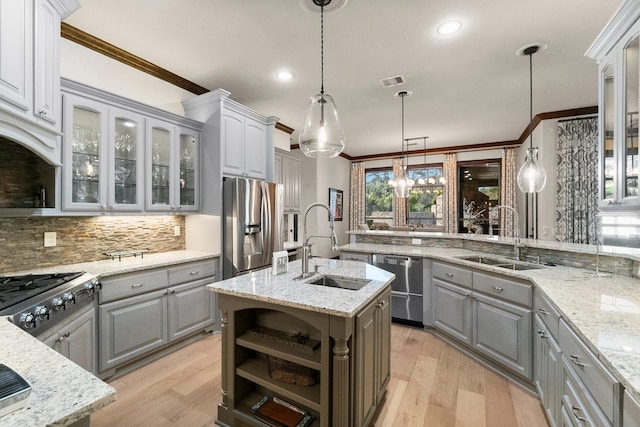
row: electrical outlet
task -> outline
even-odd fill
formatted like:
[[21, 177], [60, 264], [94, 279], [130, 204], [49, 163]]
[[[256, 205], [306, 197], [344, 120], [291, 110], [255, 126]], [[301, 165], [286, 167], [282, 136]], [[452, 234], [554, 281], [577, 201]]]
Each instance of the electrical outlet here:
[[174, 236], [180, 236], [181, 234], [181, 230], [180, 226], [174, 226]]
[[57, 235], [56, 232], [45, 232], [44, 235], [44, 247], [55, 247], [56, 245], [56, 239]]
[[412, 240], [411, 241], [413, 245], [421, 245], [421, 239], [417, 238], [412, 238]]

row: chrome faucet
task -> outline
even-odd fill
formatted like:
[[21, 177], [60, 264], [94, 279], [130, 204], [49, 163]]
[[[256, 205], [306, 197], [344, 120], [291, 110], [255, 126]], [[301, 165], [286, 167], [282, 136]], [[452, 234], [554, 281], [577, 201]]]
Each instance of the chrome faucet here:
[[516, 209], [510, 206], [506, 205], [498, 205], [489, 208], [489, 235], [493, 235], [493, 219], [497, 214], [497, 210], [504, 209], [513, 212], [514, 220], [514, 226], [512, 232], [512, 236], [514, 239], [514, 255], [515, 259], [520, 259], [520, 255], [519, 251], [520, 245], [519, 220], [518, 213]]
[[[314, 203], [309, 206], [306, 211], [304, 216], [303, 231], [302, 263], [302, 275], [296, 278], [303, 279], [312, 275], [314, 273], [309, 273], [309, 259], [311, 256], [311, 246], [308, 241], [312, 238], [329, 238], [331, 242], [331, 250], [338, 250], [338, 243], [334, 228], [334, 217], [329, 207], [321, 203]], [[308, 236], [307, 229], [307, 216], [310, 210], [315, 207], [322, 207], [328, 211], [330, 219], [330, 236]]]

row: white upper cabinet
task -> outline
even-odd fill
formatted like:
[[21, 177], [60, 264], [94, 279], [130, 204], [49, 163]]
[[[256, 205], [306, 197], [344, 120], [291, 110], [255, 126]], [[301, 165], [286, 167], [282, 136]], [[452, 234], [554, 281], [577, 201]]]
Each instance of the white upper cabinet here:
[[640, 208], [640, 195], [638, 179], [640, 164], [638, 148], [638, 120], [640, 108], [640, 22], [637, 21], [640, 16], [640, 0], [631, 0], [624, 3], [587, 52], [588, 56], [597, 60], [599, 64], [599, 143], [600, 209], [605, 210], [624, 210]]
[[283, 184], [284, 190], [284, 211], [288, 213], [300, 213], [300, 207], [301, 172], [302, 165], [299, 159], [278, 153], [275, 157], [274, 170], [274, 180], [276, 183]]
[[78, 0], [0, 0], [0, 109], [35, 125], [60, 132], [60, 90], [59, 57], [60, 21], [80, 7]]

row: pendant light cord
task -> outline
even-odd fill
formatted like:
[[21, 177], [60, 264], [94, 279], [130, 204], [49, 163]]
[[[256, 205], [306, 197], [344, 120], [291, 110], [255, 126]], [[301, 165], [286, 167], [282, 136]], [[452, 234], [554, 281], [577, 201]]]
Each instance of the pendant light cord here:
[[529, 125], [530, 143], [530, 149], [534, 148], [533, 147], [532, 125], [533, 115], [533, 89], [532, 66], [532, 57], [534, 52], [533, 53], [529, 54], [530, 62], [530, 121]]
[[405, 140], [404, 135], [404, 97], [407, 95], [403, 95], [401, 96], [402, 114], [401, 120], [402, 130], [401, 134], [402, 136], [402, 156], [403, 154], [402, 161], [402, 166], [405, 166], [405, 161], [406, 161], [404, 153]]
[[321, 95], [324, 95], [324, 5], [321, 5], [321, 92], [320, 90]]

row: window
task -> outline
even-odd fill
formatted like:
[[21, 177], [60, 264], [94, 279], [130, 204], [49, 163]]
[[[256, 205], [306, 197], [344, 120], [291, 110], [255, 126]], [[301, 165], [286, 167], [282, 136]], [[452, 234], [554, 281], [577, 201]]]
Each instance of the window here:
[[442, 167], [420, 165], [412, 167], [408, 170], [409, 176], [416, 182], [407, 199], [407, 225], [411, 227], [426, 228], [437, 228], [442, 229], [443, 225], [443, 206], [444, 188], [442, 172]]
[[366, 185], [365, 194], [365, 218], [370, 227], [374, 223], [383, 223], [393, 226], [393, 213], [392, 209], [393, 203], [393, 189], [389, 186], [388, 182], [393, 176], [392, 168], [384, 169], [369, 169], [365, 171], [365, 181]]

